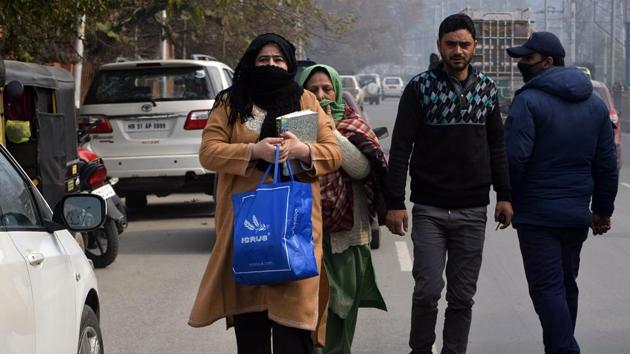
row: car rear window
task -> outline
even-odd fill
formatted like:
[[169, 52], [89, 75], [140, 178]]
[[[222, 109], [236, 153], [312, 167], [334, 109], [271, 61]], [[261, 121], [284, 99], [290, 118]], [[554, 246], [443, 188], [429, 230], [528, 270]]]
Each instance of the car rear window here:
[[342, 78], [342, 86], [345, 88], [349, 88], [354, 89], [355, 87], [355, 83], [353, 79], [345, 77], [346, 78]]
[[609, 110], [610, 108], [610, 103], [608, 99], [608, 93], [606, 89], [607, 88], [594, 86], [593, 88], [593, 92], [599, 97], [603, 100], [606, 105]]
[[94, 79], [86, 96], [84, 104], [125, 103], [129, 102], [162, 101], [199, 100], [213, 99], [221, 86], [220, 83], [213, 83], [205, 67], [201, 66], [171, 68], [163, 67], [121, 70], [104, 70], [99, 72]]
[[394, 85], [400, 84], [399, 79], [392, 78], [390, 79], [385, 79], [385, 84]]

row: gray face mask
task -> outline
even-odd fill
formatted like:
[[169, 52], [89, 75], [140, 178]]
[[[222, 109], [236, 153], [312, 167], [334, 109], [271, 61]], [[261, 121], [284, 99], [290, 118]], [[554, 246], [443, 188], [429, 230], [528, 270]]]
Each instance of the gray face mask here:
[[518, 62], [517, 66], [523, 78], [523, 81], [526, 83], [538, 74], [541, 70], [537, 71], [534, 71], [534, 66], [535, 66], [543, 62], [546, 59], [542, 59], [541, 61], [534, 63], [530, 64], [522, 63]]

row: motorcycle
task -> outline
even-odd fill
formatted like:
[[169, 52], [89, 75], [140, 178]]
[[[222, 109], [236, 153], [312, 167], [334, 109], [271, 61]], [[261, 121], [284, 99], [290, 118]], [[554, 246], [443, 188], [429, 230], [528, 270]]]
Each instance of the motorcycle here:
[[106, 220], [103, 226], [96, 230], [82, 233], [84, 240], [86, 256], [93, 261], [95, 268], [105, 268], [117, 258], [119, 246], [119, 236], [127, 226], [127, 214], [123, 203], [112, 187], [118, 180], [107, 178], [107, 170], [101, 158], [85, 146], [91, 140], [87, 129], [80, 127], [77, 133], [79, 144], [77, 150], [79, 157], [79, 169], [80, 191], [98, 195], [106, 200]]

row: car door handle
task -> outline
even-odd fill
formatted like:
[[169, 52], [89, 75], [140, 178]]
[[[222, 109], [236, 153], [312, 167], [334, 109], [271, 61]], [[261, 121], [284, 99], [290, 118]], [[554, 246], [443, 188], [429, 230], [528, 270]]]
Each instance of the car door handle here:
[[35, 266], [42, 264], [45, 259], [44, 255], [40, 253], [32, 253], [28, 255], [28, 261], [30, 265]]

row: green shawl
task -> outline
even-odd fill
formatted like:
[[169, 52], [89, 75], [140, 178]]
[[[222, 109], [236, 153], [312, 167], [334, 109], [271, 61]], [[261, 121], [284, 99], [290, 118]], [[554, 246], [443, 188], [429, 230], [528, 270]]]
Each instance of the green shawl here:
[[343, 89], [342, 82], [338, 73], [335, 69], [330, 66], [323, 64], [318, 64], [306, 67], [301, 74], [298, 81], [301, 86], [305, 88], [306, 83], [315, 69], [320, 67], [330, 77], [335, 91], [335, 100], [334, 102], [327, 99], [324, 99], [319, 102], [321, 107], [326, 111], [326, 107], [330, 106], [333, 118], [336, 121], [341, 120], [343, 117], [345, 109], [345, 105], [343, 101]]

